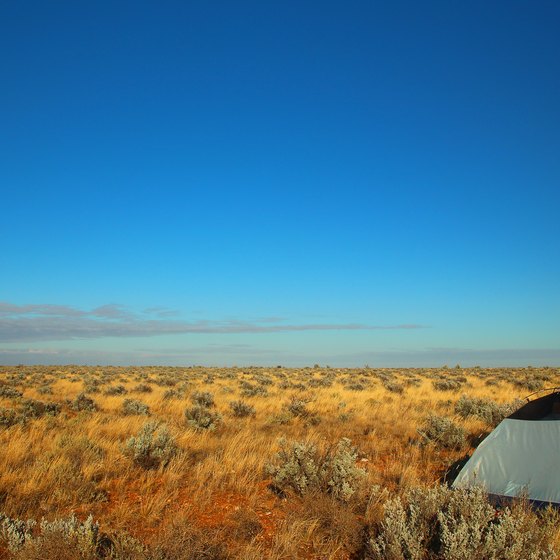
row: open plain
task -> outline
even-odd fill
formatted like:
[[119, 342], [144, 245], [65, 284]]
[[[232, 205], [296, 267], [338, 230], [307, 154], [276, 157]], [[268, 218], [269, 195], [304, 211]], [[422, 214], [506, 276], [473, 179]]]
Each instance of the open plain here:
[[441, 558], [529, 558], [524, 551], [531, 549], [532, 558], [556, 558], [559, 522], [553, 509], [536, 513], [522, 499], [496, 512], [479, 489], [452, 492], [447, 486], [461, 463], [502, 418], [521, 405], [525, 396], [541, 388], [560, 384], [559, 370], [550, 368], [485, 369], [473, 368], [402, 369], [274, 368], [8, 366], [0, 368], [0, 557], [8, 558], [262, 559]]

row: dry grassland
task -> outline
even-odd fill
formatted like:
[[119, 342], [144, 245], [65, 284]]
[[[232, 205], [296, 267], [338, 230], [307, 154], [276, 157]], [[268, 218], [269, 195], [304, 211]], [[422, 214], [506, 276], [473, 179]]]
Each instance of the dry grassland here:
[[[499, 552], [495, 541], [465, 544], [461, 556], [452, 543], [432, 533], [437, 514], [423, 504], [425, 520], [417, 521], [407, 504], [427, 503], [424, 489], [440, 490], [457, 465], [519, 399], [542, 386], [560, 385], [559, 371], [550, 368], [502, 369], [374, 369], [288, 368], [50, 367], [0, 367], [0, 558], [43, 558], [233, 559], [468, 558], [527, 558], [527, 546], [536, 552], [535, 558], [554, 558], [559, 525], [553, 511], [537, 515], [521, 503], [514, 506], [514, 527]], [[466, 530], [445, 494], [438, 509], [453, 518], [454, 535]], [[476, 401], [483, 413], [465, 413], [468, 407], [456, 405], [463, 394], [463, 405]], [[484, 521], [483, 532], [493, 531], [498, 524], [494, 519]], [[27, 519], [45, 520], [42, 527], [22, 524]], [[424, 540], [417, 551], [408, 540]], [[399, 530], [391, 516], [401, 516]], [[463, 495], [464, 500], [477, 500], [476, 496]]]

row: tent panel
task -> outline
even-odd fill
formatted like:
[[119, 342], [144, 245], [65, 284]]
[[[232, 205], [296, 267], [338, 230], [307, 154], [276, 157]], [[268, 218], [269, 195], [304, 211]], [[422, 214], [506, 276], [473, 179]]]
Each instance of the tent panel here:
[[454, 487], [467, 486], [475, 484], [483, 485], [489, 493], [504, 496], [514, 497], [526, 492], [530, 499], [547, 502], [560, 503], [560, 422], [553, 420], [530, 421], [510, 419], [505, 419], [478, 447], [460, 472], [453, 484]]

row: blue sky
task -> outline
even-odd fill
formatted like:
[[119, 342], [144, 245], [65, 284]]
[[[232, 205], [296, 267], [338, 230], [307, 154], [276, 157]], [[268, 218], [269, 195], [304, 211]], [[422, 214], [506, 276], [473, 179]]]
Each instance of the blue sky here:
[[0, 193], [0, 363], [239, 364], [417, 366], [560, 364], [559, 226], [560, 178], [560, 34], [560, 8], [557, 2], [214, 2], [136, 2], [21, 2], [0, 7]]

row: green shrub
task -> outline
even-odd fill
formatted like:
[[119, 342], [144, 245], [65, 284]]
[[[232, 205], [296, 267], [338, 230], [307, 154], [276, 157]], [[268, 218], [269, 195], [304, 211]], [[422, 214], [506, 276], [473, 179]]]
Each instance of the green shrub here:
[[297, 417], [306, 418], [311, 414], [307, 407], [307, 401], [293, 397], [284, 407], [293, 417]]
[[365, 471], [356, 466], [357, 451], [351, 446], [351, 441], [344, 437], [336, 445], [327, 450], [324, 454], [320, 454], [314, 445], [301, 442], [294, 442], [289, 446], [285, 439], [280, 440], [280, 450], [276, 457], [276, 463], [267, 465], [266, 470], [267, 474], [272, 476], [274, 486], [283, 491], [290, 489], [301, 495], [305, 494], [311, 491], [323, 491], [342, 501], [348, 501], [360, 487], [365, 477]]
[[166, 400], [178, 399], [183, 398], [184, 395], [182, 391], [181, 391], [177, 389], [172, 388], [165, 390], [165, 391], [163, 395], [163, 399]]
[[255, 408], [251, 405], [241, 400], [232, 401], [228, 404], [232, 412], [233, 416], [240, 418], [243, 417], [247, 417], [252, 416], [253, 418], [256, 414]]
[[365, 380], [356, 380], [349, 383], [348, 382], [345, 386], [346, 389], [352, 391], [357, 391], [355, 392], [367, 390], [370, 384]]
[[50, 385], [46, 384], [39, 386], [37, 390], [37, 391], [39, 394], [46, 395], [52, 395], [53, 393], [52, 387]]
[[428, 558], [436, 560], [552, 560], [556, 558], [552, 543], [554, 526], [558, 516], [550, 510], [538, 516], [522, 503], [500, 511], [499, 515], [489, 503], [485, 492], [480, 488], [461, 489], [453, 490], [443, 486], [433, 488], [417, 488], [409, 490], [403, 497], [393, 497], [386, 501], [382, 518], [372, 529], [369, 540], [367, 558], [374, 560], [422, 560]]
[[125, 394], [128, 392], [126, 388], [122, 385], [116, 385], [118, 386], [113, 386], [108, 388], [105, 392], [104, 394], [108, 396], [112, 396]]
[[203, 392], [195, 391], [191, 396], [191, 400], [193, 403], [195, 405], [207, 408], [213, 407], [215, 403], [214, 402], [214, 398], [211, 392]]
[[432, 381], [432, 384], [435, 390], [442, 391], [455, 391], [459, 390], [464, 383], [458, 379], [447, 378], [443, 379], [440, 379]]
[[427, 441], [433, 443], [439, 447], [447, 449], [458, 449], [464, 446], [466, 442], [466, 434], [464, 429], [448, 418], [434, 415], [430, 415], [427, 419], [422, 427], [418, 431]]
[[152, 421], [145, 424], [137, 435], [132, 437], [127, 440], [124, 450], [125, 455], [131, 458], [135, 464], [145, 469], [151, 469], [167, 465], [171, 459], [177, 452], [177, 447], [171, 435], [164, 424], [161, 428], [157, 422]]
[[240, 381], [241, 392], [240, 392], [241, 396], [248, 398], [260, 396], [267, 396], [268, 392], [265, 386], [261, 385], [254, 385], [244, 380]]
[[82, 392], [82, 393], [78, 394], [74, 400], [71, 404], [72, 409], [79, 412], [84, 411], [93, 412], [97, 410], [98, 408], [94, 400]]
[[45, 552], [54, 548], [64, 549], [66, 558], [72, 557], [86, 560], [95, 559], [99, 540], [99, 527], [91, 515], [83, 522], [79, 521], [74, 514], [65, 519], [56, 519], [52, 521], [42, 520], [38, 523], [34, 520], [23, 521], [18, 519], [12, 519], [0, 513], [0, 541], [4, 542], [8, 550], [17, 558], [45, 558]]
[[401, 394], [404, 392], [404, 386], [401, 384], [395, 381], [388, 379], [390, 380], [384, 380], [382, 383], [385, 389], [389, 391], [394, 393]]
[[8, 428], [16, 424], [20, 421], [20, 417], [14, 409], [0, 408], [0, 427]]
[[151, 393], [153, 390], [151, 386], [147, 384], [143, 383], [139, 384], [133, 388], [133, 392], [146, 393]]
[[21, 397], [23, 393], [15, 388], [8, 385], [2, 384], [0, 384], [0, 397], [7, 398], [17, 398]]
[[482, 420], [492, 427], [496, 426], [505, 418], [514, 412], [519, 408], [525, 404], [525, 401], [517, 399], [509, 403], [499, 404], [492, 400], [462, 395], [455, 405], [455, 412], [459, 415], [464, 418], [471, 416], [476, 417]]
[[206, 407], [201, 405], [196, 405], [185, 409], [185, 418], [188, 426], [197, 430], [214, 430], [222, 423], [222, 416], [219, 412], [213, 411]]
[[122, 412], [126, 415], [150, 415], [149, 407], [144, 403], [140, 401], [132, 399], [125, 399], [122, 405]]
[[60, 413], [61, 407], [58, 403], [45, 402], [32, 399], [23, 399], [21, 413], [24, 419], [34, 418], [35, 419], [46, 415], [55, 416]]

